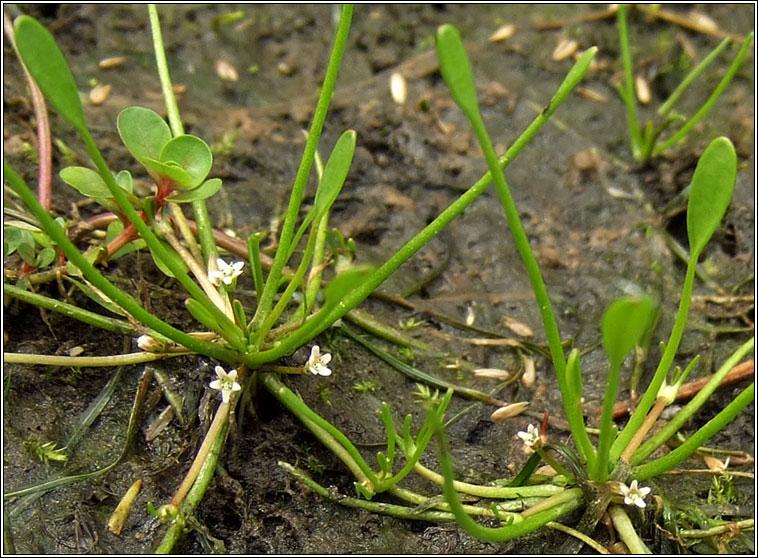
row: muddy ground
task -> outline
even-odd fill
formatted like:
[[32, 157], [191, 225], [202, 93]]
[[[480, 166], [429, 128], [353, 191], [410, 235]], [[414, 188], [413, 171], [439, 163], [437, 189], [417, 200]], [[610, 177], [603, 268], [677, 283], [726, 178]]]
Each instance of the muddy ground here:
[[[684, 265], [665, 244], [664, 231], [686, 246], [683, 205], [672, 200], [689, 182], [698, 156], [713, 137], [726, 134], [737, 147], [740, 165], [734, 197], [724, 223], [704, 252], [702, 265], [714, 283], [733, 295], [753, 294], [755, 196], [753, 54], [749, 55], [732, 86], [688, 140], [647, 167], [635, 164], [628, 149], [624, 112], [610, 82], [619, 68], [614, 18], [539, 32], [534, 24], [598, 11], [600, 6], [359, 5], [320, 150], [325, 155], [345, 128], [358, 131], [357, 156], [330, 223], [356, 240], [358, 261], [379, 264], [479, 178], [487, 168], [467, 124], [450, 99], [434, 64], [433, 35], [438, 24], [457, 24], [471, 54], [485, 120], [501, 154], [546, 104], [572, 62], [552, 58], [561, 39], [576, 39], [580, 50], [598, 45], [597, 65], [582, 84], [595, 94], [573, 94], [506, 173], [552, 296], [563, 336], [583, 348], [597, 347], [599, 316], [613, 299], [635, 287], [660, 295], [664, 311], [654, 341], [666, 339], [676, 311]], [[213, 172], [226, 186], [210, 206], [215, 225], [242, 236], [271, 227], [286, 202], [328, 56], [336, 11], [329, 5], [243, 6], [165, 5], [160, 9], [173, 82], [187, 86], [178, 103], [188, 130], [214, 145], [236, 135], [216, 156]], [[262, 391], [227, 443], [219, 471], [196, 514], [196, 528], [175, 550], [186, 554], [223, 550], [232, 553], [554, 553], [565, 536], [548, 528], [513, 543], [485, 544], [451, 524], [405, 521], [347, 508], [316, 496], [276, 465], [282, 460], [310, 470], [315, 480], [353, 497], [352, 476], [294, 417]], [[186, 405], [195, 422], [184, 428], [175, 420], [149, 443], [144, 434], [166, 405], [156, 384], [150, 388], [147, 415], [130, 454], [108, 475], [48, 492], [37, 499], [4, 501], [5, 523], [18, 553], [152, 553], [166, 530], [148, 514], [146, 502], [167, 503], [187, 469], [207, 423], [207, 388], [213, 364], [204, 359], [184, 357], [166, 363], [173, 387], [198, 405]], [[504, 324], [506, 316], [533, 328], [535, 343], [544, 343], [538, 313], [495, 194], [489, 190], [380, 288], [440, 314], [518, 339]], [[81, 416], [116, 371], [109, 369], [66, 369], [4, 365], [3, 485], [5, 493], [67, 473], [90, 471], [109, 464], [119, 455], [141, 367], [125, 367], [107, 407], [66, 464], [43, 464], [28, 450], [28, 441], [64, 443]], [[86, 104], [87, 119], [112, 168], [139, 171], [119, 142], [114, 123], [119, 110], [136, 103], [163, 112], [144, 5], [26, 6], [57, 38], [84, 94], [93, 79], [113, 87], [103, 105]], [[387, 400], [397, 417], [412, 413], [419, 426], [423, 411], [413, 400], [414, 383], [341, 335], [331, 333], [318, 341], [335, 355], [332, 377], [287, 380], [309, 405], [364, 448], [370, 463], [384, 432], [376, 411]], [[495, 424], [488, 418], [495, 408], [455, 397], [449, 415], [468, 409], [449, 429], [458, 479], [481, 483], [512, 477], [527, 457], [514, 435], [536, 419], [526, 415]], [[6, 298], [4, 309], [5, 351], [63, 354], [80, 345], [88, 356], [132, 351], [133, 342]], [[633, 13], [630, 18], [635, 58], [652, 85], [652, 108], [663, 100], [686, 71], [680, 63], [691, 48], [699, 61], [718, 42], [715, 38]], [[710, 373], [752, 333], [752, 302], [694, 305], [677, 363], [703, 355], [697, 375]], [[448, 324], [438, 317], [373, 298], [361, 307], [394, 328], [412, 318], [425, 321], [412, 335], [477, 366], [519, 371], [523, 362], [513, 350], [467, 342], [484, 334]], [[30, 105], [18, 64], [5, 42], [4, 135], [6, 156], [33, 184], [35, 166], [25, 158], [21, 142], [34, 142]], [[162, 279], [144, 254], [113, 263], [108, 273], [134, 279], [132, 288], [169, 322], [190, 328], [180, 287]], [[497, 391], [501, 400], [531, 402], [530, 412], [562, 415], [559, 393], [547, 360], [536, 356], [536, 383], [527, 389], [520, 381]], [[659, 478], [655, 487], [676, 505], [706, 506], [712, 478], [703, 476]], [[710, 445], [754, 454], [754, 408], [752, 404]], [[697, 7], [727, 32], [745, 36], [754, 21], [752, 5]], [[139, 477], [144, 485], [120, 538], [107, 531], [106, 522], [121, 495]], [[587, 405], [600, 403], [606, 357], [596, 348], [582, 359]], [[417, 357], [417, 366], [453, 381], [489, 392], [497, 383], [445, 368], [440, 360]], [[708, 95], [737, 50], [730, 49], [694, 88], [681, 109], [689, 112]], [[692, 433], [749, 383], [745, 381], [720, 390], [684, 429]], [[753, 480], [735, 477], [729, 518], [752, 516]], [[54, 210], [69, 218], [79, 197], [55, 177]], [[395, 70], [407, 77], [408, 97], [403, 106], [392, 102], [388, 77]], [[85, 151], [64, 122], [53, 114], [52, 133], [80, 154]], [[676, 547], [650, 525], [643, 532], [654, 551], [671, 553]], [[213, 67], [219, 59], [237, 68], [238, 81], [221, 81]], [[513, 36], [500, 43], [487, 42], [490, 35], [506, 22], [517, 26]], [[427, 482], [411, 477], [405, 485], [430, 496], [439, 492]], [[126, 55], [122, 65], [101, 70], [98, 60]], [[715, 290], [698, 281], [695, 295], [714, 295]], [[288, 362], [302, 365], [308, 349], [301, 349]], [[371, 379], [374, 390], [356, 391], [355, 384]], [[74, 292], [76, 303], [96, 311], [95, 305]], [[57, 284], [41, 286], [41, 291], [58, 297]], [[685, 17], [692, 7], [681, 4], [670, 9]], [[56, 148], [55, 172], [67, 163]], [[95, 208], [81, 203], [76, 209], [85, 217]], [[551, 427], [550, 436], [563, 440], [567, 433]], [[436, 467], [433, 449], [421, 461]], [[703, 462], [693, 458], [685, 467], [703, 469]], [[239, 9], [244, 13], [232, 21], [222, 19]], [[594, 535], [607, 542], [605, 528]], [[751, 463], [735, 470], [753, 472]]]

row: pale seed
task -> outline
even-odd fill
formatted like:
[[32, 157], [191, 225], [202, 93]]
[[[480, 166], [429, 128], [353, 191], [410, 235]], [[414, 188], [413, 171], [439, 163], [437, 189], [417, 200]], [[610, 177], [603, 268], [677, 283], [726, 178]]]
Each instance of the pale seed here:
[[119, 56], [117, 57], [111, 57], [103, 59], [98, 62], [98, 67], [102, 69], [107, 69], [119, 66], [120, 65], [127, 60], [127, 56]]
[[608, 97], [602, 93], [592, 89], [585, 87], [577, 87], [576, 90], [577, 93], [587, 99], [597, 102], [608, 102]]
[[229, 63], [223, 60], [217, 60], [214, 65], [215, 72], [216, 72], [219, 78], [225, 81], [229, 81], [234, 82], [238, 81], [238, 73], [236, 69]]
[[563, 39], [558, 45], [553, 52], [552, 56], [553, 60], [558, 61], [566, 59], [577, 51], [579, 44], [575, 40], [571, 39]]
[[508, 316], [505, 316], [503, 320], [505, 326], [515, 333], [520, 336], [529, 338], [533, 336], [533, 331], [531, 327], [515, 319]]
[[101, 105], [107, 99], [110, 94], [112, 88], [110, 84], [98, 84], [90, 91], [89, 98], [91, 104], [96, 105]]
[[511, 24], [507, 24], [498, 28], [488, 39], [488, 41], [493, 42], [500, 42], [505, 40], [510, 37], [514, 34], [516, 29], [515, 25]]
[[405, 103], [407, 96], [407, 87], [405, 78], [399, 72], [393, 72], [390, 78], [390, 89], [392, 98], [395, 103], [401, 105]]
[[521, 379], [523, 385], [528, 388], [532, 386], [536, 379], [536, 369], [535, 364], [533, 358], [527, 356], [523, 356], [523, 358], [525, 369]]
[[649, 85], [647, 81], [644, 77], [638, 75], [635, 79], [635, 85], [636, 95], [640, 103], [644, 104], [648, 104], [651, 99], [651, 95]]
[[491, 414], [490, 419], [494, 421], [497, 420], [503, 420], [517, 416], [523, 413], [530, 403], [527, 402], [519, 402], [511, 404], [499, 408]]
[[501, 380], [506, 380], [509, 376], [508, 372], [504, 370], [495, 368], [480, 368], [474, 370], [474, 375], [478, 377], [483, 377]]

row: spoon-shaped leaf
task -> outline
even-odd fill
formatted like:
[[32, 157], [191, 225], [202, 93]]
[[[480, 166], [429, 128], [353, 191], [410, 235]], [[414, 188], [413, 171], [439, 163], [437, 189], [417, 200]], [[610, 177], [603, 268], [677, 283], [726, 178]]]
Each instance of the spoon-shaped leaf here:
[[343, 186], [351, 165], [355, 149], [357, 136], [355, 130], [347, 130], [341, 136], [333, 149], [324, 169], [314, 201], [314, 209], [315, 219], [319, 219], [336, 200]]
[[75, 166], [63, 168], [59, 174], [60, 178], [67, 184], [73, 187], [83, 195], [87, 197], [96, 198], [108, 198], [113, 196], [102, 178], [97, 172], [85, 167]]
[[346, 130], [337, 141], [324, 168], [314, 200], [314, 206], [307, 214], [297, 232], [293, 237], [288, 258], [290, 257], [305, 231], [312, 221], [320, 219], [332, 205], [338, 196], [343, 186], [351, 165], [355, 149], [357, 135], [354, 130]]
[[118, 130], [124, 144], [133, 156], [141, 163], [147, 158], [160, 160], [160, 155], [163, 148], [172, 138], [170, 128], [161, 116], [154, 111], [143, 107], [133, 106], [125, 109], [119, 113], [117, 120]]
[[86, 129], [86, 124], [79, 92], [70, 69], [63, 55], [52, 36], [39, 21], [29, 16], [21, 16], [16, 19], [14, 26], [16, 45], [23, 62], [47, 99], [58, 112], [79, 131]]
[[188, 174], [192, 177], [192, 182], [188, 188], [193, 188], [200, 185], [204, 181], [211, 169], [213, 160], [212, 152], [207, 144], [200, 138], [190, 135], [180, 135], [167, 142], [161, 150], [159, 160], [164, 163], [176, 163]]
[[602, 338], [604, 347], [612, 368], [619, 368], [628, 354], [634, 347], [650, 325], [655, 311], [655, 305], [651, 299], [646, 297], [627, 297], [615, 301], [605, 312], [602, 322]]
[[216, 194], [220, 189], [222, 185], [221, 179], [217, 178], [213, 178], [206, 181], [198, 187], [190, 190], [181, 191], [177, 193], [167, 197], [167, 201], [178, 203], [184, 203], [207, 199]]
[[141, 162], [156, 183], [160, 181], [161, 177], [171, 180], [174, 186], [181, 189], [190, 189], [194, 181], [193, 177], [178, 164], [172, 161], [168, 162], [163, 162], [150, 158], [144, 158]]
[[691, 257], [696, 258], [708, 242], [724, 215], [731, 199], [736, 179], [736, 153], [731, 141], [723, 136], [712, 141], [700, 158], [691, 182], [687, 214], [687, 228], [690, 246]]
[[439, 27], [437, 33], [437, 47], [440, 70], [453, 98], [469, 120], [479, 119], [479, 112], [472, 70], [459, 33], [455, 27], [448, 23]]

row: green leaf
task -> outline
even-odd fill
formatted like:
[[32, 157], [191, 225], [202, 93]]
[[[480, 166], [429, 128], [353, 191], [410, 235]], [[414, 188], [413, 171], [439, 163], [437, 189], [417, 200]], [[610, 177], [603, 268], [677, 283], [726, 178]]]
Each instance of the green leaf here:
[[16, 19], [14, 26], [16, 45], [24, 64], [49, 102], [58, 112], [78, 130], [86, 130], [86, 124], [82, 105], [78, 89], [71, 71], [53, 37], [40, 22], [29, 16], [21, 16]]
[[[187, 265], [168, 243], [162, 240], [158, 240], [163, 246], [172, 263], [185, 272], [188, 270]], [[169, 277], [174, 277], [173, 273], [166, 263], [151, 250], [151, 254], [156, 264], [163, 273]]]
[[51, 264], [54, 260], [56, 256], [56, 250], [50, 247], [46, 247], [41, 250], [37, 256], [36, 261], [35, 267], [40, 268], [46, 267]]
[[105, 182], [97, 172], [89, 168], [77, 166], [63, 168], [59, 173], [60, 178], [67, 184], [71, 186], [84, 196], [92, 198], [111, 198], [112, 195]]
[[324, 169], [314, 201], [314, 217], [317, 221], [331, 206], [338, 196], [343, 186], [353, 159], [356, 143], [357, 133], [353, 130], [347, 130], [341, 136], [335, 145]]
[[191, 315], [199, 322], [208, 328], [214, 331], [221, 331], [217, 322], [210, 311], [199, 302], [192, 298], [188, 298], [185, 303], [186, 306]]
[[167, 197], [167, 201], [179, 203], [190, 202], [207, 199], [216, 194], [222, 186], [222, 181], [218, 178], [213, 178], [206, 181], [198, 187], [190, 190], [178, 192], [177, 193]]
[[729, 205], [735, 184], [737, 164], [735, 150], [730, 140], [724, 137], [719, 137], [712, 141], [700, 158], [695, 171], [690, 188], [687, 216], [687, 228], [690, 246], [691, 257], [696, 258], [708, 242], [722, 219]]
[[164, 163], [175, 162], [192, 177], [192, 183], [186, 188], [193, 188], [200, 185], [207, 176], [212, 166], [213, 158], [210, 148], [202, 139], [191, 135], [180, 135], [167, 142], [161, 150], [159, 160]]
[[143, 107], [133, 106], [125, 109], [119, 113], [117, 120], [118, 130], [124, 144], [137, 161], [144, 165], [144, 159], [160, 159], [160, 155], [163, 148], [172, 138], [170, 128], [163, 118], [154, 111]]
[[128, 193], [133, 193], [133, 182], [132, 177], [130, 172], [126, 170], [121, 170], [116, 176], [116, 183], [124, 190]]
[[571, 351], [567, 360], [566, 376], [568, 386], [571, 391], [571, 396], [575, 401], [580, 402], [583, 394], [583, 385], [582, 374], [580, 364], [580, 351], [576, 348]]
[[191, 188], [194, 181], [193, 177], [188, 173], [176, 162], [162, 162], [158, 160], [150, 158], [144, 158], [141, 162], [148, 171], [152, 178], [157, 182], [162, 178], [169, 179], [177, 187], [187, 189]]
[[650, 325], [654, 316], [655, 305], [649, 297], [627, 297], [614, 301], [604, 314], [602, 322], [602, 338], [605, 351], [608, 356], [612, 368], [617, 368], [621, 366], [628, 353], [632, 350]]
[[439, 27], [437, 33], [437, 48], [440, 70], [454, 100], [470, 120], [479, 118], [479, 111], [473, 75], [468, 57], [466, 53], [458, 30], [450, 24], [446, 24]]
[[327, 305], [333, 305], [338, 303], [348, 294], [356, 288], [372, 273], [373, 269], [371, 266], [360, 266], [344, 272], [333, 279], [325, 289], [325, 299]]

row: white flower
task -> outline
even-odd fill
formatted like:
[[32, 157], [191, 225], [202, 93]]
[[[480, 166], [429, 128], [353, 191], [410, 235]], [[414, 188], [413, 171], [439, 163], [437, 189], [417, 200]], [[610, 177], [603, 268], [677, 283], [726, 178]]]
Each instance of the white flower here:
[[307, 369], [314, 375], [329, 376], [332, 371], [327, 366], [331, 360], [332, 356], [328, 353], [320, 354], [319, 346], [314, 345], [311, 350], [310, 356], [306, 364]]
[[236, 278], [241, 274], [244, 266], [244, 261], [239, 261], [233, 262], [231, 265], [226, 263], [223, 259], [219, 258], [215, 261], [218, 269], [211, 269], [208, 274], [209, 279], [213, 284], [215, 286], [219, 286], [223, 283], [230, 286]]
[[622, 483], [620, 486], [621, 491], [624, 497], [624, 503], [627, 505], [635, 505], [641, 508], [645, 508], [646, 504], [644, 500], [645, 496], [652, 490], [648, 487], [638, 487], [638, 483], [637, 480], [633, 480], [630, 487]]
[[223, 402], [228, 403], [232, 393], [240, 390], [241, 386], [237, 382], [237, 370], [233, 370], [227, 374], [223, 367], [216, 365], [215, 370], [218, 378], [209, 383], [212, 389], [220, 390], [222, 393]]
[[539, 429], [532, 424], [530, 424], [526, 432], [521, 431], [517, 433], [517, 436], [522, 439], [525, 445], [529, 447], [533, 447], [540, 439]]

